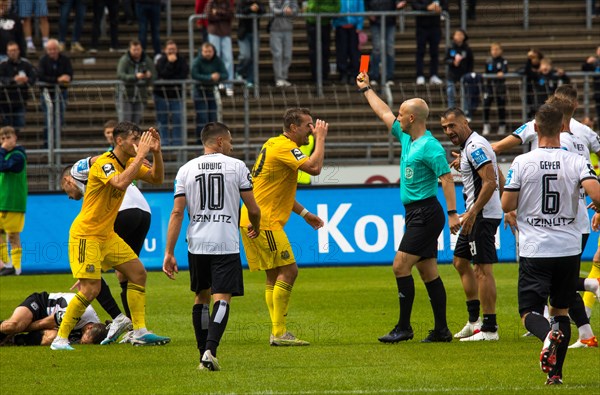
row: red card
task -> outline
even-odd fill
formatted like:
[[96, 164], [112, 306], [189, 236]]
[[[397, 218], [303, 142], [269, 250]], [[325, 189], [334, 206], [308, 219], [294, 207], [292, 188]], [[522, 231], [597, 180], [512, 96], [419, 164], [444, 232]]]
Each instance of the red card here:
[[361, 55], [359, 72], [365, 73], [366, 74], [368, 73], [370, 57], [369, 55]]

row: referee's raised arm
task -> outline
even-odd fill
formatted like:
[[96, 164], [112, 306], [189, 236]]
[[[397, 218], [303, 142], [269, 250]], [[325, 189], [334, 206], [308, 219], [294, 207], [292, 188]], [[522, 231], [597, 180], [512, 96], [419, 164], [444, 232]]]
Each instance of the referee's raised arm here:
[[370, 85], [369, 76], [365, 73], [362, 72], [357, 75], [356, 82], [360, 93], [364, 95], [368, 101], [370, 106], [376, 114], [385, 124], [389, 131], [391, 129], [392, 125], [396, 118], [392, 111], [386, 103], [378, 97], [378, 96], [373, 90]]

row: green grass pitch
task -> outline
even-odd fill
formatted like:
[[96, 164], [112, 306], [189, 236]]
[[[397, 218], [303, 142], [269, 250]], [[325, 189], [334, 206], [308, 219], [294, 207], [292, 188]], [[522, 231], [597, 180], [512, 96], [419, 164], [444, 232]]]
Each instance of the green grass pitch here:
[[[0, 347], [0, 394], [61, 394], [65, 393], [106, 394], [126, 393], [137, 394], [347, 394], [446, 393], [467, 394], [496, 393], [534, 394], [557, 390], [561, 393], [584, 394], [600, 393], [600, 354], [598, 349], [569, 350], [564, 371], [564, 385], [560, 388], [546, 388], [538, 359], [541, 344], [538, 339], [520, 337], [524, 332], [517, 311], [517, 265], [500, 263], [495, 268], [498, 290], [497, 308], [500, 342], [420, 344], [432, 325], [433, 318], [424, 286], [415, 271], [416, 296], [412, 322], [416, 337], [412, 341], [391, 345], [380, 344], [376, 339], [394, 327], [398, 314], [397, 290], [390, 267], [302, 268], [294, 289], [288, 319], [289, 329], [299, 337], [312, 343], [310, 347], [278, 348], [268, 346], [269, 329], [268, 314], [263, 295], [264, 274], [245, 272], [246, 296], [233, 299], [228, 327], [219, 349], [220, 372], [197, 371], [198, 357], [191, 321], [193, 296], [189, 289], [188, 271], [180, 273], [176, 281], [170, 281], [161, 273], [149, 273], [147, 290], [147, 325], [158, 334], [172, 336], [172, 343], [161, 347], [133, 347], [128, 344], [104, 346], [76, 346], [75, 352], [53, 352], [47, 347]], [[67, 291], [74, 281], [67, 274], [0, 278], [0, 318], [7, 318], [15, 307], [31, 293], [41, 291]], [[457, 274], [451, 265], [441, 265], [440, 270], [448, 295], [448, 322], [453, 333], [462, 328], [467, 318], [464, 296]], [[114, 274], [104, 274], [117, 300], [120, 290]], [[599, 334], [600, 309], [596, 303], [591, 326]], [[102, 319], [108, 316], [94, 304]], [[590, 269], [590, 263], [582, 265], [583, 273]], [[573, 326], [573, 341], [577, 331]]]

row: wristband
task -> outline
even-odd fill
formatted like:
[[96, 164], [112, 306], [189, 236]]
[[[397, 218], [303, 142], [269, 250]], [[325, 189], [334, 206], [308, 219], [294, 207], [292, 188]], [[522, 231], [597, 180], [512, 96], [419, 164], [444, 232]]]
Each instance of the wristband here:
[[363, 93], [373, 88], [370, 86], [366, 86], [364, 87], [359, 89], [358, 91], [361, 93]]
[[303, 208], [303, 209], [299, 215], [303, 218], [310, 212], [305, 208]]
[[448, 210], [447, 213], [448, 215], [457, 214], [457, 210]]

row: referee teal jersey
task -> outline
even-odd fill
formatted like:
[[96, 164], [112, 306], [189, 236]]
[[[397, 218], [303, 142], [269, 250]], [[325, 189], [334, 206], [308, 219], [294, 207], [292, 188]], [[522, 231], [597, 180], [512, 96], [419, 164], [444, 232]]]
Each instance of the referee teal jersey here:
[[400, 186], [401, 200], [404, 205], [429, 198], [437, 196], [438, 178], [443, 175], [450, 172], [450, 168], [446, 158], [446, 153], [439, 141], [433, 137], [427, 129], [424, 135], [412, 142], [411, 136], [403, 132], [399, 121], [395, 120], [390, 131], [400, 142], [402, 147], [400, 169]]

